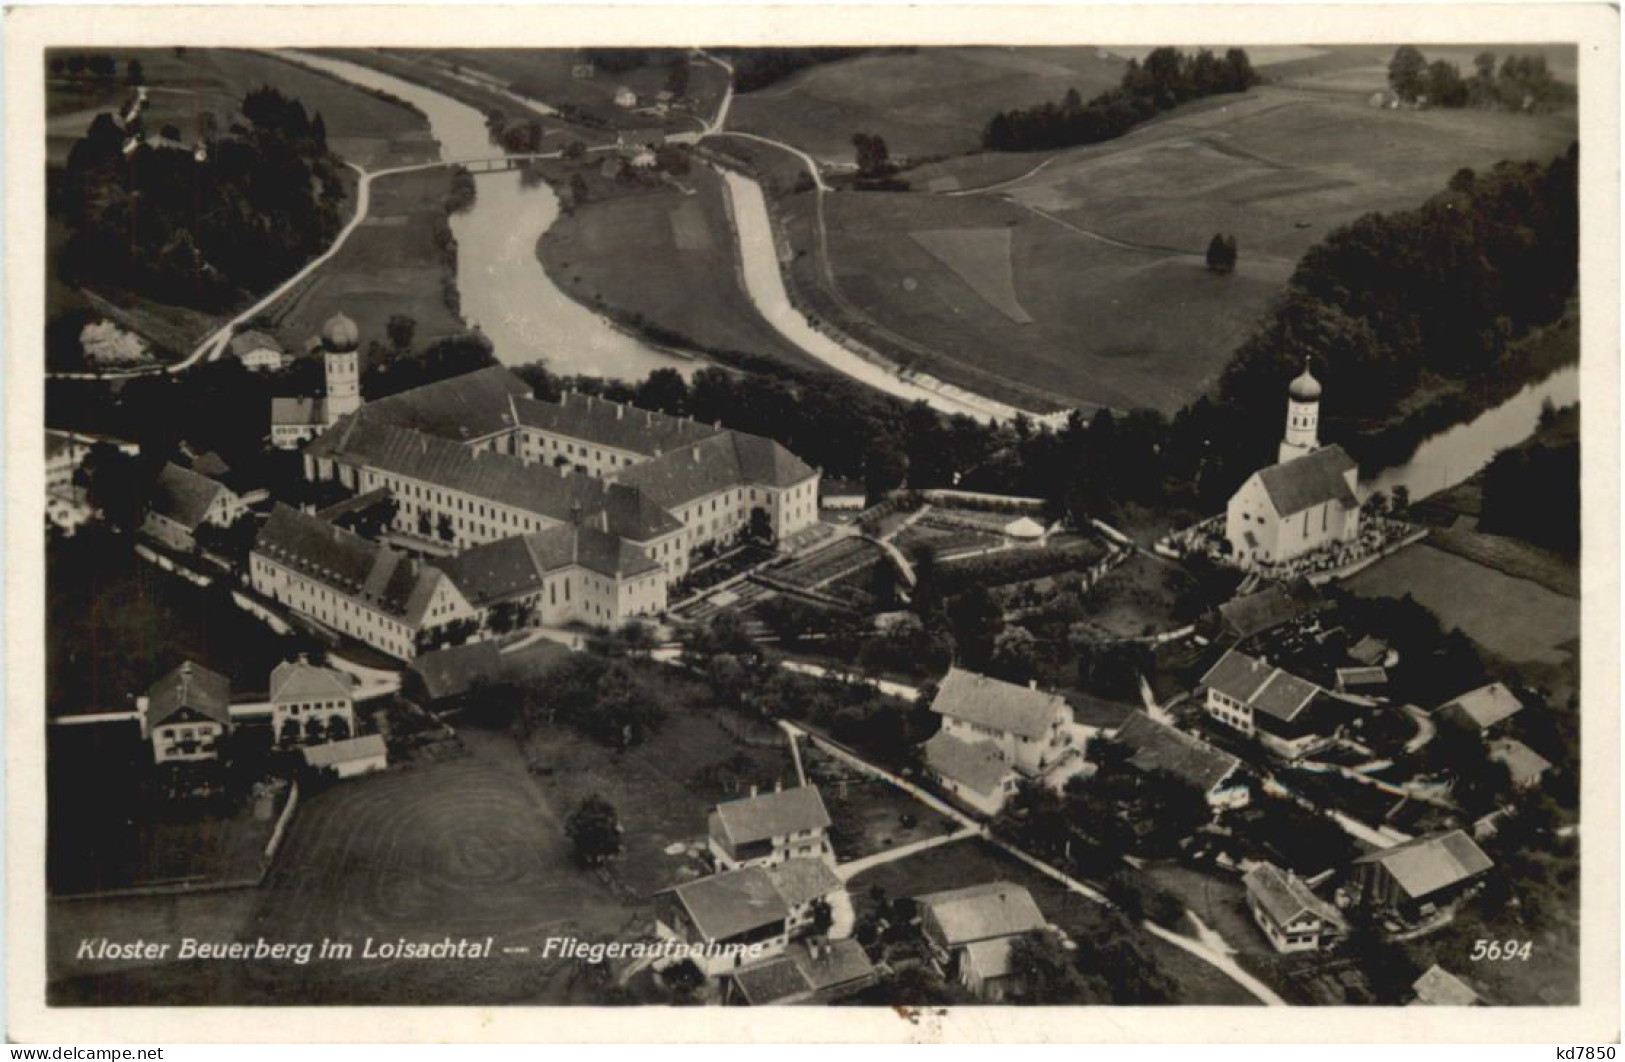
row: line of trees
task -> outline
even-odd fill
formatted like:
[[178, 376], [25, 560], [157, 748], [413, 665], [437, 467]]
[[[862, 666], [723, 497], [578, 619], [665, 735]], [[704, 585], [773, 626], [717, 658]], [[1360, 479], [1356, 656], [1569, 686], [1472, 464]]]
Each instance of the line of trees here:
[[1216, 94], [1244, 92], [1259, 80], [1244, 49], [1231, 48], [1221, 57], [1204, 48], [1191, 55], [1169, 46], [1150, 51], [1143, 63], [1131, 59], [1118, 86], [1085, 102], [1076, 89], [1069, 89], [1061, 101], [996, 113], [983, 132], [983, 147], [997, 151], [1038, 151], [1100, 142], [1121, 136], [1134, 126], [1160, 113], [1192, 100]]
[[1473, 59], [1474, 73], [1465, 78], [1457, 65], [1444, 60], [1429, 61], [1420, 50], [1408, 44], [1397, 49], [1388, 66], [1389, 86], [1402, 101], [1449, 108], [1474, 107], [1528, 111], [1539, 111], [1574, 102], [1574, 88], [1555, 79], [1543, 55], [1508, 55], [1499, 60], [1493, 52], [1481, 52]]

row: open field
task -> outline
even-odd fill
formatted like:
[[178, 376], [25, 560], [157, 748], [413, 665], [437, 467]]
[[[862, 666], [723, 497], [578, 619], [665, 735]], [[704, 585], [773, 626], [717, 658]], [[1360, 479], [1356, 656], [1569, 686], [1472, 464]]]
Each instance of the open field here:
[[[1305, 48], [1299, 57], [1284, 52], [1266, 63], [1253, 49], [1254, 64], [1267, 77], [1284, 85], [1363, 97], [1375, 92], [1389, 90], [1387, 67], [1395, 49], [1390, 45], [1338, 45], [1324, 48]], [[1544, 56], [1554, 76], [1573, 85], [1577, 75], [1577, 55], [1575, 47], [1562, 45], [1511, 45], [1501, 44], [1476, 46], [1468, 44], [1434, 45], [1419, 42], [1418, 47], [1429, 61], [1442, 60], [1456, 65], [1464, 76], [1472, 76], [1474, 57], [1487, 50], [1504, 59], [1508, 54]]]
[[838, 861], [845, 863], [956, 831], [960, 825], [884, 781], [849, 768], [810, 743], [804, 743], [801, 752], [810, 783], [818, 786], [832, 820], [831, 837]]
[[[1048, 921], [1078, 940], [1094, 934], [1103, 923], [1104, 909], [1092, 901], [1068, 891], [1052, 879], [1037, 872], [979, 839], [966, 839], [924, 851], [865, 871], [850, 882], [850, 892], [860, 916], [875, 905], [868, 891], [878, 885], [889, 898], [910, 897], [932, 892], [1003, 880], [1026, 886]], [[1174, 1003], [1202, 1005], [1241, 1005], [1257, 1003], [1250, 994], [1211, 966], [1173, 945], [1145, 933], [1137, 941], [1179, 988]]]
[[[829, 268], [841, 300], [829, 299], [812, 195], [798, 194], [781, 201], [794, 250], [793, 279], [815, 309], [891, 355], [959, 384], [997, 394], [987, 377], [1003, 378], [1015, 392], [1072, 405], [1176, 409], [1209, 386], [1229, 355], [1285, 284], [1299, 256], [1333, 228], [1369, 211], [1412, 209], [1440, 190], [1460, 167], [1486, 169], [1502, 159], [1549, 158], [1564, 151], [1577, 133], [1573, 112], [1530, 116], [1472, 110], [1382, 111], [1352, 97], [1266, 85], [1242, 96], [1216, 97], [1183, 107], [1114, 141], [1049, 154], [967, 155], [907, 173], [915, 190], [901, 193], [838, 193], [824, 198]], [[977, 231], [979, 242], [994, 248], [993, 232], [1008, 231], [1008, 264], [993, 250], [982, 269], [1010, 276], [1014, 300], [1033, 320], [1023, 324], [918, 243], [918, 235], [946, 229]], [[1220, 277], [1205, 270], [1204, 249], [1214, 231], [1236, 235], [1241, 256], [1235, 274]], [[991, 188], [978, 194], [943, 195], [928, 190]]]
[[1109, 638], [1132, 638], [1173, 630], [1183, 626], [1178, 610], [1180, 599], [1189, 590], [1192, 580], [1177, 564], [1141, 553], [1136, 553], [1102, 579], [1083, 600], [1090, 627], [1103, 633]]
[[[695, 861], [680, 850], [667, 852], [668, 846], [705, 843], [707, 813], [717, 802], [748, 795], [751, 784], [766, 789], [795, 783], [794, 765], [779, 731], [704, 703], [704, 693], [696, 683], [676, 674], [647, 676], [652, 680], [673, 684], [660, 701], [670, 712], [661, 729], [640, 745], [624, 751], [612, 750], [561, 726], [537, 730], [527, 738], [525, 754], [537, 776], [535, 783], [562, 819], [585, 797], [597, 793], [616, 807], [624, 832], [625, 853], [614, 869], [639, 896], [648, 896], [693, 875]], [[750, 743], [740, 740], [739, 734], [749, 735]]]
[[1525, 579], [1520, 579], [1452, 553], [1421, 543], [1406, 548], [1347, 580], [1345, 586], [1366, 597], [1401, 597], [1408, 594], [1437, 614], [1446, 628], [1458, 627], [1484, 647], [1512, 662], [1563, 665], [1573, 659], [1580, 630], [1579, 602]]
[[463, 322], [446, 304], [444, 293], [448, 284], [455, 290], [455, 248], [442, 253], [439, 234], [447, 227], [443, 202], [453, 183], [447, 170], [434, 169], [386, 177], [372, 183], [369, 216], [346, 242], [342, 250], [266, 311], [276, 324], [271, 330], [289, 351], [302, 351], [307, 340], [318, 333], [323, 323], [340, 309], [355, 321], [363, 340], [386, 341], [386, 323], [392, 315], [403, 314], [417, 321], [414, 344], [420, 347], [436, 338], [465, 331]]
[[[306, 966], [269, 962], [176, 962], [120, 974], [73, 978], [72, 964], [58, 963], [56, 996], [80, 1002], [270, 1003], [297, 982], [301, 1002], [454, 1004], [571, 1001], [568, 964], [535, 955], [503, 956], [502, 945], [537, 947], [548, 934], [604, 935], [617, 933], [632, 916], [590, 875], [573, 867], [559, 819], [529, 778], [512, 739], [503, 733], [470, 728], [465, 734], [469, 756], [338, 784], [303, 803], [275, 867], [260, 890], [197, 899], [211, 921], [188, 924], [174, 921], [187, 907], [169, 899], [121, 902], [136, 924], [169, 925], [168, 940], [187, 934], [215, 940], [338, 941], [361, 947], [367, 937], [379, 942], [496, 938], [496, 955], [489, 961], [315, 961]], [[59, 957], [66, 943], [53, 918], [52, 935]], [[252, 914], [245, 913], [241, 894], [255, 897]], [[62, 926], [82, 923], [69, 915]]]
[[857, 132], [881, 135], [894, 155], [911, 159], [978, 150], [983, 129], [996, 111], [1057, 100], [1073, 87], [1086, 99], [1120, 82], [1124, 61], [1088, 46], [1042, 48], [959, 47], [923, 49], [903, 54], [882, 52], [816, 65], [780, 82], [736, 98], [730, 124], [738, 129], [794, 144], [823, 160], [850, 162], [855, 158], [850, 138]]
[[718, 174], [698, 165], [677, 181], [682, 187], [631, 190], [598, 176], [596, 164], [580, 170], [590, 180], [587, 204], [562, 214], [539, 241], [537, 253], [554, 284], [577, 301], [633, 325], [645, 322], [684, 337], [700, 348], [740, 351], [810, 368], [820, 365], [782, 337], [757, 311], [743, 288], [726, 191]]

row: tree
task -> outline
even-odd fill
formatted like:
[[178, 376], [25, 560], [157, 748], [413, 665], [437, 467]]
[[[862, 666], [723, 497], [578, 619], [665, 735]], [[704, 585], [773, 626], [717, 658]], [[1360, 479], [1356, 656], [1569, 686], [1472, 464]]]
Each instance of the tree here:
[[580, 172], [572, 173], [569, 183], [572, 204], [578, 206], [587, 202], [590, 195], [589, 185], [584, 177]]
[[284, 746], [290, 746], [298, 743], [301, 733], [299, 721], [292, 717], [286, 717], [283, 722], [278, 732], [278, 743]]
[[686, 57], [679, 56], [669, 67], [666, 82], [666, 89], [679, 98], [686, 96], [688, 92], [690, 80], [690, 67]]
[[752, 539], [764, 543], [771, 543], [774, 538], [773, 522], [770, 515], [765, 508], [758, 506], [751, 509], [747, 531], [748, 536]]
[[333, 741], [340, 741], [348, 739], [351, 735], [350, 727], [344, 716], [334, 716], [331, 721], [328, 728], [328, 738]]
[[1397, 49], [1389, 63], [1388, 78], [1390, 86], [1401, 99], [1411, 103], [1426, 92], [1427, 60], [1416, 47], [1406, 45]]
[[873, 502], [883, 497], [886, 493], [903, 485], [908, 471], [908, 457], [890, 436], [882, 436], [871, 440], [864, 462], [864, 482], [868, 499]]
[[1210, 242], [1206, 254], [1206, 262], [1208, 269], [1218, 272], [1228, 273], [1234, 270], [1237, 260], [1237, 245], [1234, 237], [1215, 233]]
[[883, 138], [879, 136], [860, 132], [853, 135], [852, 142], [856, 152], [856, 158], [859, 177], [870, 178], [889, 176], [894, 170], [889, 155], [889, 150]]
[[571, 161], [579, 160], [585, 157], [587, 150], [587, 146], [582, 140], [572, 140], [565, 144], [561, 151], [562, 157]]
[[571, 842], [574, 857], [582, 866], [599, 867], [622, 851], [621, 828], [615, 808], [606, 800], [595, 794], [584, 799], [569, 816], [566, 823], [566, 834]]
[[1085, 1001], [1085, 984], [1072, 956], [1055, 936], [1046, 930], [1035, 930], [1011, 940], [1009, 958], [1010, 971], [1020, 984], [1023, 1001], [1037, 1005], [1073, 1004]]
[[389, 318], [386, 325], [386, 332], [395, 350], [400, 352], [404, 352], [410, 349], [416, 332], [417, 322], [410, 316], [402, 314], [392, 314]]
[[130, 59], [126, 65], [126, 83], [132, 86], [140, 86], [145, 84], [145, 78], [142, 63], [137, 59]]
[[313, 743], [320, 743], [327, 734], [327, 728], [322, 716], [311, 716], [305, 721], [304, 728], [305, 739]]

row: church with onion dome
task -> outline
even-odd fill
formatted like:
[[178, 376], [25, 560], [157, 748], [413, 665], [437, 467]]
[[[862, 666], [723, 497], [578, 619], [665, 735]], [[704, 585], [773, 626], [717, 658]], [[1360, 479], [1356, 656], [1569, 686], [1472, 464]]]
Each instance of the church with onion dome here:
[[1233, 561], [1246, 568], [1285, 564], [1328, 547], [1352, 543], [1358, 538], [1360, 511], [1357, 489], [1357, 466], [1340, 445], [1321, 446], [1318, 436], [1318, 416], [1322, 387], [1308, 366], [1289, 386], [1286, 425], [1276, 463], [1253, 473], [1232, 497], [1227, 508], [1225, 534]]
[[324, 396], [320, 398], [300, 397], [276, 397], [272, 399], [270, 434], [272, 445], [280, 449], [296, 449], [315, 438], [343, 417], [359, 410], [361, 406], [358, 326], [343, 313], [336, 313], [322, 328], [320, 338], [325, 370]]

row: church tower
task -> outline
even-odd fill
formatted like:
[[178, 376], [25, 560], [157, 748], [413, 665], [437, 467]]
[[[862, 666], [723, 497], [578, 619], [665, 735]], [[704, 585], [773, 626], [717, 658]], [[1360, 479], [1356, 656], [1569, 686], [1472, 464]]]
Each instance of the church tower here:
[[1278, 462], [1285, 463], [1319, 449], [1318, 432], [1318, 409], [1322, 388], [1311, 372], [1307, 360], [1303, 372], [1290, 385], [1285, 435], [1279, 449]]
[[326, 382], [325, 415], [326, 425], [331, 426], [342, 417], [358, 411], [362, 403], [359, 385], [358, 329], [355, 323], [340, 312], [327, 321], [322, 330], [321, 339], [324, 352]]

